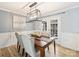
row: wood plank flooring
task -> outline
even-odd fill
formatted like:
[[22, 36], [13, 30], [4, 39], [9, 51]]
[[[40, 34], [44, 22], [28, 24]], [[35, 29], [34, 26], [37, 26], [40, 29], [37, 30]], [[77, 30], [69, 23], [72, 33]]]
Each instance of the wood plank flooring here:
[[57, 54], [59, 57], [79, 57], [79, 51], [75, 51], [67, 48], [65, 48], [59, 45], [57, 45], [57, 50], [56, 48]]
[[[74, 51], [70, 49], [65, 48], [57, 44], [56, 45], [56, 49], [57, 53], [56, 51], [56, 57], [79, 57], [79, 51]], [[0, 50], [0, 57], [20, 57], [20, 56], [17, 51], [16, 45], [13, 45], [8, 47], [2, 48]], [[55, 57], [53, 53], [53, 45], [50, 45], [49, 49], [50, 51], [49, 50], [51, 57]]]
[[3, 57], [18, 57], [19, 56], [20, 57], [19, 53], [17, 51], [16, 45], [13, 45], [5, 48], [1, 48], [0, 51], [0, 56]]

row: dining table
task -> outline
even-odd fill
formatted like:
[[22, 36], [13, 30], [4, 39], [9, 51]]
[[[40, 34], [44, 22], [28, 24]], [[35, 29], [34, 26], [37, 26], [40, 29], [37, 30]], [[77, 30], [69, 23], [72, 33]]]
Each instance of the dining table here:
[[[30, 36], [34, 37], [35, 41], [35, 48], [37, 48], [40, 52], [40, 57], [45, 57], [45, 50], [47, 47], [49, 51], [49, 47], [53, 42], [54, 51], [54, 55], [56, 55], [56, 44], [55, 39], [58, 39], [54, 37], [51, 37], [51, 38], [47, 36], [42, 36], [32, 35]], [[46, 37], [47, 40], [45, 40]], [[42, 39], [42, 37], [43, 37], [43, 38]]]

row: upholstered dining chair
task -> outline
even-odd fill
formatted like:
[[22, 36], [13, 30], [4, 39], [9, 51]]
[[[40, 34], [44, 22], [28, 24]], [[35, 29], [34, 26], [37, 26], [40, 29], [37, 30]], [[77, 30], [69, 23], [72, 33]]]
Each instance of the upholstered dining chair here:
[[28, 55], [32, 57], [36, 57], [37, 55], [36, 50], [35, 52], [35, 48], [34, 45], [35, 47], [34, 43], [34, 39], [26, 35], [22, 35], [21, 37], [22, 39], [25, 50], [25, 51]]
[[22, 35], [24, 34], [20, 35], [17, 33], [15, 33], [15, 34], [17, 38], [17, 43], [18, 41], [21, 48], [21, 45], [23, 49], [22, 50], [22, 56], [26, 56], [27, 58], [27, 56], [34, 57], [39, 57], [40, 56], [39, 51], [40, 50], [36, 51], [35, 46], [34, 42], [35, 44], [34, 39], [34, 38], [27, 35]]
[[18, 52], [22, 55], [20, 56], [24, 56], [24, 46], [21, 38], [21, 34], [20, 36], [16, 31], [15, 34], [15, 35], [17, 39], [17, 46]]
[[[34, 38], [32, 38], [26, 35], [21, 35], [21, 39], [22, 39], [25, 51], [26, 55], [28, 54], [30, 57], [40, 57], [39, 50], [37, 52], [35, 46], [34, 42], [35, 44]], [[45, 56], [47, 56], [50, 55], [48, 51], [48, 49], [46, 49], [45, 52], [46, 52]], [[49, 55], [47, 55], [47, 54], [48, 54]]]

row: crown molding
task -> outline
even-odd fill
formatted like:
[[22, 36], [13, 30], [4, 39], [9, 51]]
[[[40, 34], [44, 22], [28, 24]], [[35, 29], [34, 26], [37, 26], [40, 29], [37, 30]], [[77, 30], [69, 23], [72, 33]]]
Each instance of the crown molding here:
[[79, 5], [76, 5], [71, 7], [58, 10], [47, 12], [43, 14], [42, 14], [41, 18], [47, 17], [50, 16], [58, 15], [64, 13], [62, 12], [67, 12], [67, 11], [72, 9], [79, 8]]
[[0, 8], [0, 10], [10, 13], [17, 14], [22, 16], [26, 16], [28, 14], [24, 14], [19, 12], [8, 10], [9, 9]]

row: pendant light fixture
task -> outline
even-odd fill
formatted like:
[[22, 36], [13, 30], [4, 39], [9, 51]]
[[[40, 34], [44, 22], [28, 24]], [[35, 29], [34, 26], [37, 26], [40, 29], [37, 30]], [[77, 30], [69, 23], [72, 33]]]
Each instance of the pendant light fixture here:
[[39, 9], [36, 9], [37, 2], [32, 3], [34, 4], [29, 5], [30, 11], [31, 12], [27, 13], [27, 19], [26, 23], [32, 22], [35, 21], [39, 21], [38, 18], [41, 17], [41, 14]]

